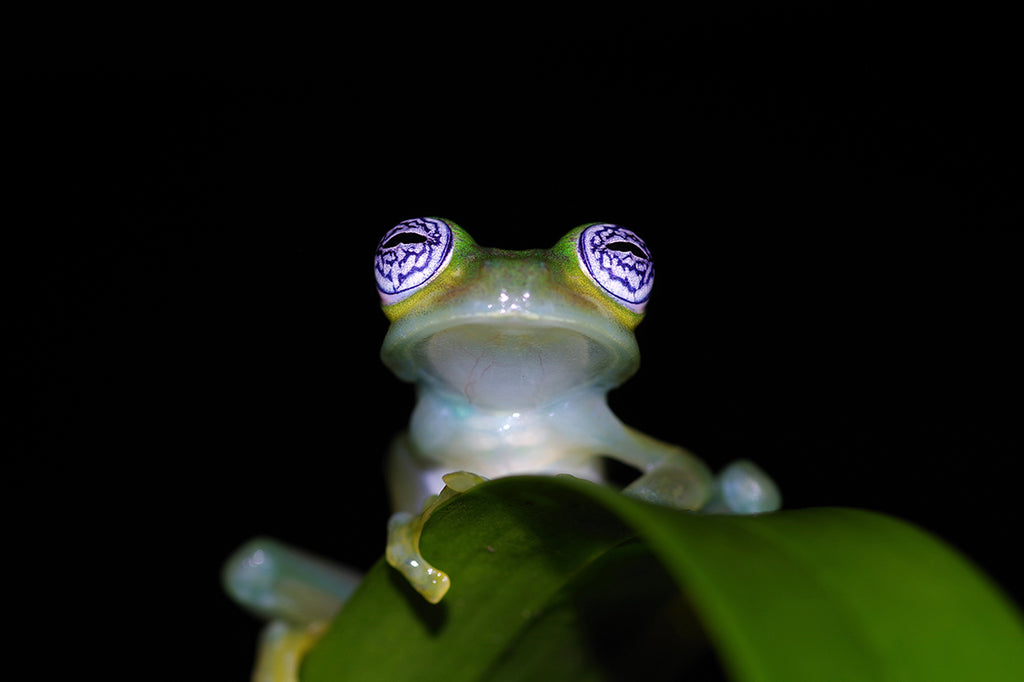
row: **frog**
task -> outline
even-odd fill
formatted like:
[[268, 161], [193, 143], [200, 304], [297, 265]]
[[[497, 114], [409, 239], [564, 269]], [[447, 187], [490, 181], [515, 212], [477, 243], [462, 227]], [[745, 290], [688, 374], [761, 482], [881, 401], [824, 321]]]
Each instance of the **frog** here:
[[[622, 493], [650, 503], [693, 512], [751, 514], [774, 511], [782, 505], [778, 487], [754, 462], [737, 460], [715, 475], [703, 461], [682, 447], [645, 434], [621, 422], [609, 406], [607, 394], [638, 372], [640, 354], [634, 331], [645, 316], [653, 289], [655, 268], [650, 248], [638, 234], [616, 223], [592, 222], [575, 227], [548, 249], [510, 250], [480, 246], [454, 221], [436, 216], [403, 220], [382, 235], [374, 256], [374, 277], [383, 312], [390, 322], [381, 350], [381, 361], [401, 380], [415, 384], [417, 397], [407, 430], [395, 438], [387, 456], [386, 474], [393, 512], [388, 524], [385, 558], [430, 604], [442, 601], [453, 579], [419, 553], [419, 536], [436, 508], [488, 479], [516, 475], [568, 475], [605, 485], [613, 484], [606, 471], [611, 461], [635, 474], [620, 486]], [[271, 621], [263, 634], [255, 679], [296, 679], [297, 662], [358, 584], [358, 575], [270, 539], [257, 539], [241, 547], [225, 565], [227, 591], [244, 605]]]

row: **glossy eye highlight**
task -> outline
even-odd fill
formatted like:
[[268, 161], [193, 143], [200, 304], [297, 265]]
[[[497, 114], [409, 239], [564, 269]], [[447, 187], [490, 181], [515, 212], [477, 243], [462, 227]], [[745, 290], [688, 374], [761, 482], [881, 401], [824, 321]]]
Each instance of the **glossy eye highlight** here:
[[581, 232], [577, 245], [577, 253], [581, 267], [593, 281], [620, 303], [637, 313], [642, 313], [653, 285], [654, 268], [649, 249], [643, 241], [632, 231], [612, 224], [602, 223], [588, 226]]
[[381, 240], [375, 255], [374, 265], [377, 288], [383, 303], [389, 305], [408, 297], [442, 271], [450, 263], [453, 247], [453, 231], [445, 221], [435, 218], [416, 218], [403, 221], [388, 231]]

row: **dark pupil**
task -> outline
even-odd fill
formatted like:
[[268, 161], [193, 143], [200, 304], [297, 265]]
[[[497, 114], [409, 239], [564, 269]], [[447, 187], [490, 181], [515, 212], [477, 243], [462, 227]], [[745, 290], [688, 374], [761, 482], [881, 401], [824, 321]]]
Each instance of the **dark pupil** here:
[[381, 247], [385, 249], [392, 248], [400, 244], [422, 243], [427, 241], [426, 236], [418, 233], [411, 232], [397, 233]]
[[606, 248], [612, 250], [620, 252], [628, 252], [638, 257], [646, 259], [647, 255], [640, 247], [635, 244], [627, 242], [623, 242], [614, 242], [606, 245]]

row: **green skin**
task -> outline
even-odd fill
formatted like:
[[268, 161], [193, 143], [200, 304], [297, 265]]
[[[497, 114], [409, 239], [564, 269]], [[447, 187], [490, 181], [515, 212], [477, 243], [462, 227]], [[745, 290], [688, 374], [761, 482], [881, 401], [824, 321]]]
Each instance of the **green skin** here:
[[[607, 406], [606, 393], [630, 377], [639, 367], [639, 353], [633, 331], [643, 318], [646, 298], [636, 303], [616, 295], [589, 271], [578, 245], [589, 224], [575, 228], [548, 250], [509, 251], [482, 247], [452, 221], [428, 218], [450, 235], [450, 258], [432, 271], [427, 279], [396, 294], [388, 294], [377, 279], [384, 312], [392, 322], [381, 349], [382, 360], [399, 378], [416, 384], [418, 400], [407, 432], [396, 439], [389, 454], [388, 479], [395, 514], [389, 525], [387, 558], [429, 602], [438, 602], [449, 588], [449, 578], [419, 555], [418, 540], [424, 523], [439, 503], [487, 478], [518, 474], [568, 474], [604, 483], [603, 458], [615, 459], [639, 471], [639, 477], [622, 492], [655, 503], [684, 509], [736, 513], [769, 511], [779, 507], [779, 495], [770, 479], [748, 461], [733, 463], [716, 478], [699, 459], [677, 446], [654, 439], [622, 424]], [[315, 588], [335, 595], [339, 607], [352, 585], [339, 588], [328, 581]], [[234, 561], [252, 562], [253, 544], [244, 548]], [[394, 251], [408, 248], [398, 236], [388, 241]], [[262, 554], [291, 551], [275, 546]], [[612, 252], [613, 257], [629, 258], [625, 252]], [[312, 618], [294, 626], [307, 627]]]

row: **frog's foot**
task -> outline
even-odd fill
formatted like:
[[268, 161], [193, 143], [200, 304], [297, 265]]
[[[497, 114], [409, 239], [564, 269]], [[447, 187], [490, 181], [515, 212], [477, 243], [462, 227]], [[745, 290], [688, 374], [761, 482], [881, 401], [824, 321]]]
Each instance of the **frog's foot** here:
[[254, 682], [293, 682], [297, 680], [299, 666], [304, 655], [320, 637], [327, 625], [359, 583], [361, 577], [358, 573], [266, 538], [257, 538], [240, 547], [225, 564], [222, 577], [225, 590], [234, 600], [256, 615], [271, 621], [263, 631], [253, 677]]
[[302, 659], [327, 629], [328, 621], [319, 621], [303, 626], [295, 625], [282, 620], [275, 620], [268, 624], [261, 633], [256, 663], [252, 677], [252, 682], [298, 682], [299, 678], [298, 674]]
[[720, 472], [715, 482], [715, 492], [707, 506], [700, 510], [705, 513], [754, 514], [775, 511], [781, 507], [781, 494], [773, 480], [761, 469], [750, 460], [739, 460], [732, 463]]
[[468, 490], [487, 479], [468, 472], [454, 472], [444, 476], [445, 488], [436, 496], [428, 500], [420, 514], [416, 516], [403, 512], [394, 513], [389, 522], [386, 555], [387, 562], [404, 576], [415, 590], [421, 594], [428, 602], [436, 604], [443, 598], [450, 586], [450, 579], [446, 574], [429, 564], [420, 554], [419, 543], [424, 525], [436, 508], [445, 501]]

